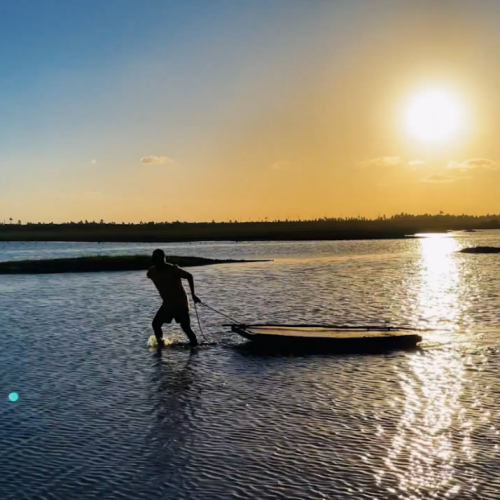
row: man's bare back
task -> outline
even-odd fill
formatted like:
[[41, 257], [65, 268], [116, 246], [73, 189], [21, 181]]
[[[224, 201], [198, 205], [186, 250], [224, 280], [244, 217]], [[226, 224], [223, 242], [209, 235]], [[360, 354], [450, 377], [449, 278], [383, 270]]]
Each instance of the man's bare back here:
[[166, 263], [164, 252], [159, 249], [154, 251], [152, 259], [153, 265], [147, 272], [147, 277], [153, 281], [160, 295], [163, 300], [163, 304], [155, 315], [152, 325], [159, 346], [163, 346], [163, 334], [161, 326], [165, 323], [171, 323], [173, 319], [179, 324], [188, 337], [193, 347], [199, 345], [196, 336], [190, 326], [189, 303], [186, 293], [181, 280], [186, 279], [189, 284], [193, 300], [196, 304], [202, 301], [194, 293], [194, 281], [191, 274], [177, 267]]

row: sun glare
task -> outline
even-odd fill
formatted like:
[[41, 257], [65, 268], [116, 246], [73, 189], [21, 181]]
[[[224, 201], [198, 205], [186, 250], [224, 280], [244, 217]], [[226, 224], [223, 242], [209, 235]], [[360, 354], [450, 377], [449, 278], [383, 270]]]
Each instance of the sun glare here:
[[409, 133], [413, 138], [430, 143], [443, 143], [456, 137], [463, 129], [465, 122], [462, 106], [460, 101], [456, 95], [449, 91], [443, 90], [428, 90], [415, 95], [408, 105], [406, 113], [406, 125]]

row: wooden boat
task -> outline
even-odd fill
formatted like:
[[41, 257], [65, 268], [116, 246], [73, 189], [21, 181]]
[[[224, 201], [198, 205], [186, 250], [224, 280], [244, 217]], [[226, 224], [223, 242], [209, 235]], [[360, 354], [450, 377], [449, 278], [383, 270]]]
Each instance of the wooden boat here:
[[231, 326], [232, 331], [251, 341], [257, 347], [283, 350], [328, 352], [380, 352], [397, 349], [408, 349], [415, 348], [422, 338], [415, 330], [395, 327], [365, 326], [358, 327], [346, 326], [302, 325], [284, 325], [276, 324], [254, 325], [243, 325], [234, 324], [225, 326]]

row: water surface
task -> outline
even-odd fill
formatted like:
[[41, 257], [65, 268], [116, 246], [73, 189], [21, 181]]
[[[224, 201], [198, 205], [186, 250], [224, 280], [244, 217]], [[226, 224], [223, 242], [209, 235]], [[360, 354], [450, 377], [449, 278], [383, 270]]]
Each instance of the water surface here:
[[[500, 257], [496, 255], [464, 255], [455, 252], [466, 245], [500, 245], [500, 235], [493, 231], [453, 237], [394, 241], [159, 244], [169, 254], [224, 258], [272, 258], [275, 262], [192, 268], [200, 298], [229, 315], [243, 321], [344, 322], [355, 324], [389, 321], [395, 324], [432, 328], [421, 351], [379, 355], [271, 356], [251, 354], [239, 339], [220, 326], [225, 321], [209, 310], [199, 309], [204, 334], [211, 342], [194, 355], [185, 347], [183, 335], [173, 326], [165, 334], [175, 343], [160, 354], [148, 348], [149, 325], [159, 303], [153, 287], [142, 272], [21, 276], [0, 276], [0, 499], [221, 499], [444, 498], [475, 499], [497, 498], [500, 486], [499, 459], [500, 416], [499, 295]], [[150, 252], [158, 244], [0, 243], [0, 260]], [[19, 392], [19, 402], [9, 402], [8, 393]]]

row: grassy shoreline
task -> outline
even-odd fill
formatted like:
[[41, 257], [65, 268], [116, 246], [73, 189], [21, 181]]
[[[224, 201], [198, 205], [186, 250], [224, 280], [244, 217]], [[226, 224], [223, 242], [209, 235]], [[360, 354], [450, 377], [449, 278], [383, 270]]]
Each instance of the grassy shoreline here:
[[[151, 255], [133, 255], [131, 256], [96, 256], [69, 258], [14, 261], [0, 262], [0, 274], [41, 274], [64, 273], [109, 272], [120, 271], [134, 271], [147, 270], [151, 265]], [[169, 263], [182, 267], [204, 266], [209, 265], [239, 263], [268, 262], [260, 260], [234, 260], [228, 259], [222, 260], [197, 257], [167, 256], [165, 260]]]

